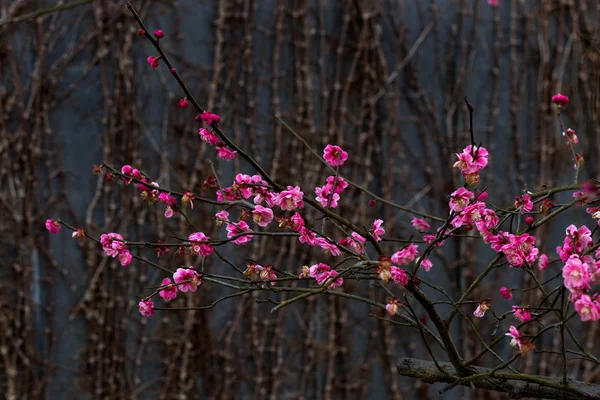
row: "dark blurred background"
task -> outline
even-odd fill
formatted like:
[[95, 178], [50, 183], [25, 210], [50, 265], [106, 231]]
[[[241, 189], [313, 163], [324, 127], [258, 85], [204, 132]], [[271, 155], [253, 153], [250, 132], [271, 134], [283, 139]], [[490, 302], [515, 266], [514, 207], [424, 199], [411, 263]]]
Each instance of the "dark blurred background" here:
[[[223, 302], [210, 311], [158, 312], [148, 320], [139, 316], [136, 303], [164, 278], [164, 273], [137, 261], [123, 268], [91, 241], [75, 242], [65, 230], [51, 238], [43, 228], [45, 218], [60, 218], [95, 235], [117, 231], [130, 240], [164, 238], [192, 233], [183, 219], [164, 220], [162, 205], [146, 206], [135, 190], [92, 175], [92, 164], [139, 165], [164, 187], [214, 197], [200, 187], [211, 172], [207, 160], [214, 160], [224, 185], [231, 184], [235, 172], [255, 173], [244, 161], [220, 162], [213, 149], [198, 140], [193, 110], [176, 107], [183, 93], [166, 68], [151, 69], [145, 59], [156, 53], [146, 39], [137, 36], [137, 25], [122, 1], [97, 0], [71, 10], [17, 22], [12, 20], [41, 8], [56, 6], [54, 1], [0, 0], [0, 127], [0, 390], [7, 399], [194, 399], [199, 398], [298, 399], [435, 399], [439, 388], [395, 375], [396, 360], [406, 356], [429, 359], [416, 332], [369, 315], [384, 316], [381, 310], [337, 298], [314, 297], [271, 315], [272, 304], [256, 302], [273, 295], [257, 293]], [[579, 136], [586, 162], [582, 177], [597, 177], [599, 168], [600, 3], [596, 0], [500, 0], [496, 9], [483, 0], [259, 1], [255, 0], [183, 1], [132, 1], [150, 30], [164, 29], [163, 46], [201, 105], [222, 116], [221, 127], [280, 181], [300, 186], [309, 193], [324, 181], [328, 171], [274, 117], [278, 114], [319, 152], [327, 142], [341, 145], [351, 155], [343, 174], [383, 197], [442, 217], [447, 214], [447, 196], [463, 182], [451, 167], [455, 154], [470, 143], [465, 95], [475, 108], [475, 138], [491, 152], [490, 167], [482, 172], [482, 185], [489, 188], [491, 204], [504, 207], [523, 191], [573, 181], [574, 171], [550, 99], [558, 91], [571, 97], [563, 116]], [[479, 242], [468, 238], [451, 240], [433, 257], [434, 267], [424, 278], [445, 286], [454, 298], [493, 257]], [[246, 256], [297, 273], [302, 265], [328, 260], [319, 250], [310, 253], [294, 239], [256, 237], [243, 250], [228, 244], [219, 250], [242, 267]], [[369, 208], [367, 195], [348, 189], [339, 211], [359, 226], [369, 226], [376, 217], [384, 218], [388, 237], [407, 238], [415, 234], [410, 215], [379, 203]], [[530, 278], [520, 270], [505, 268], [490, 275], [474, 298], [492, 297], [498, 315], [511, 307], [498, 294], [499, 284], [527, 287]], [[206, 283], [196, 293], [178, 297], [174, 307], [205, 305], [229, 292]], [[535, 374], [555, 374], [557, 355], [542, 353], [522, 358], [518, 367]], [[568, 220], [560, 218], [536, 232], [541, 248], [552, 256]], [[211, 217], [219, 209], [197, 204], [190, 218], [210, 237], [222, 236]], [[483, 345], [459, 322], [453, 332], [463, 355], [472, 355]], [[388, 294], [366, 282], [344, 284], [343, 290], [364, 294], [385, 303]], [[598, 382], [600, 369], [575, 361], [570, 371], [573, 378]], [[505, 395], [456, 388], [443, 398], [501, 398]], [[586, 323], [581, 339], [592, 347], [598, 334], [598, 323]], [[198, 264], [198, 259], [177, 260], [169, 254], [156, 262], [169, 267]], [[486, 318], [474, 321], [484, 338], [490, 339], [494, 326]], [[515, 295], [515, 304], [533, 304], [538, 294], [534, 291]], [[213, 256], [204, 267], [215, 273], [231, 273]], [[593, 227], [593, 221], [582, 212], [568, 221]], [[551, 350], [559, 345], [550, 334], [537, 348]], [[135, 254], [156, 261], [154, 251], [137, 249]], [[557, 264], [544, 272], [548, 278], [558, 273]], [[495, 359], [481, 359], [479, 366], [494, 366]], [[384, 246], [390, 254], [399, 247], [389, 242]], [[320, 215], [306, 209], [309, 219]], [[569, 200], [568, 194], [553, 201]]]

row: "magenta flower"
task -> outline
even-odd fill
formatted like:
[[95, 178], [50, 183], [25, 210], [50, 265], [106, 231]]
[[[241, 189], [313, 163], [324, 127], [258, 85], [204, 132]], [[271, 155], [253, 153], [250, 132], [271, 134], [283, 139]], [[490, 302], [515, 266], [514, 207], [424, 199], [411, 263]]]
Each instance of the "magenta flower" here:
[[384, 221], [380, 219], [376, 219], [373, 224], [372, 228], [371, 229], [371, 233], [373, 237], [376, 241], [380, 241], [382, 240], [381, 236], [385, 235], [385, 230], [382, 226], [383, 222]]
[[[348, 182], [344, 180], [344, 178], [338, 176], [337, 183], [335, 186], [335, 193], [341, 194], [345, 188], [346, 189], [349, 185]], [[327, 186], [333, 189], [334, 184], [335, 180], [335, 176], [330, 176], [326, 179], [327, 185]]]
[[321, 247], [325, 253], [335, 257], [341, 255], [341, 251], [340, 248], [326, 239], [321, 237], [319, 237], [315, 239], [315, 245], [317, 245]]
[[510, 325], [509, 332], [504, 335], [512, 338], [510, 343], [511, 347], [518, 348], [522, 355], [536, 347], [528, 340], [522, 337], [515, 326]]
[[309, 269], [309, 275], [311, 278], [315, 278], [319, 275], [325, 272], [331, 271], [331, 267], [329, 265], [322, 263], [312, 265]]
[[497, 251], [501, 251], [505, 254], [510, 265], [514, 267], [520, 267], [527, 263], [530, 265], [536, 261], [539, 253], [539, 249], [535, 247], [535, 237], [525, 233], [517, 235], [501, 232], [498, 236], [498, 243], [492, 244], [492, 248]]
[[160, 39], [164, 37], [164, 32], [162, 30], [158, 29], [157, 28], [154, 32], [155, 37], [158, 39]]
[[140, 314], [145, 317], [149, 317], [153, 315], [154, 313], [154, 305], [153, 300], [149, 299], [145, 301], [140, 301], [138, 305]]
[[200, 256], [205, 257], [210, 255], [214, 252], [213, 246], [209, 243], [211, 238], [207, 236], [202, 232], [196, 232], [189, 235], [188, 239], [190, 242], [191, 247], [193, 252]]
[[568, 141], [567, 143], [577, 144], [579, 143], [577, 135], [576, 135], [574, 130], [570, 128], [568, 128], [567, 131], [562, 133], [562, 135], [567, 137]]
[[469, 204], [470, 200], [474, 198], [474, 194], [466, 189], [462, 187], [451, 194], [449, 203], [451, 211], [457, 212], [461, 211]]
[[[177, 292], [178, 290], [176, 285], [171, 285], [171, 279], [169, 278], [164, 278], [162, 281], [161, 286], [165, 287], [164, 289], [159, 292], [160, 297], [164, 299], [162, 300], [169, 301], [175, 299], [177, 296]], [[170, 285], [172, 286], [167, 286]]]
[[424, 219], [416, 218], [416, 217], [412, 219], [412, 224], [419, 232], [426, 231], [430, 228], [429, 222], [428, 224]]
[[340, 146], [328, 144], [324, 150], [324, 158], [329, 165], [334, 166], [343, 165], [348, 158], [348, 153], [344, 151]]
[[199, 131], [199, 135], [202, 140], [212, 145], [214, 145], [218, 143], [219, 142], [219, 138], [212, 132], [204, 128], [200, 128]]
[[201, 277], [199, 276], [197, 272], [191, 268], [178, 268], [174, 274], [173, 277], [174, 282], [178, 284], [177, 286], [179, 291], [186, 292], [190, 291], [195, 292], [202, 283]]
[[349, 248], [356, 253], [361, 254], [365, 251], [365, 247], [366, 239], [357, 233], [353, 232], [350, 237], [346, 238], [340, 240], [340, 245], [345, 246]]
[[77, 239], [81, 239], [85, 237], [86, 237], [85, 231], [84, 230], [80, 228], [76, 228], [76, 229], [72, 234], [72, 238]]
[[526, 322], [530, 320], [531, 320], [531, 315], [529, 311], [524, 308], [517, 306], [512, 306], [512, 313], [513, 311], [515, 317], [522, 322]]
[[290, 186], [287, 186], [287, 190], [282, 191], [279, 193], [275, 194], [274, 200], [275, 204], [279, 206], [283, 210], [293, 210], [297, 208], [304, 208], [303, 197], [304, 193], [301, 191], [299, 186], [294, 187]]
[[106, 255], [115, 258], [117, 256], [122, 266], [127, 266], [132, 260], [132, 256], [125, 244], [123, 238], [120, 234], [114, 233], [110, 233], [106, 234], [102, 234], [100, 238], [100, 242]]
[[391, 277], [394, 282], [402, 286], [406, 286], [408, 283], [408, 277], [405, 271], [402, 269], [398, 267], [394, 266], [392, 266], [390, 270], [391, 270]]
[[178, 102], [178, 107], [181, 108], [185, 108], [189, 106], [189, 101], [188, 103], [187, 97], [185, 97]]
[[258, 225], [262, 227], [266, 227], [272, 221], [274, 217], [273, 212], [270, 208], [262, 207], [264, 206], [257, 205], [253, 211], [252, 210], [253, 218], [254, 222], [258, 224]]
[[340, 195], [336, 193], [332, 194], [331, 195], [332, 187], [328, 185], [321, 187], [317, 187], [315, 190], [316, 195], [316, 199], [322, 206], [326, 208], [330, 207], [333, 208], [337, 208], [339, 199], [340, 199]]
[[498, 5], [498, 0], [488, 0], [488, 4], [493, 7], [497, 7]]
[[160, 57], [155, 57], [151, 56], [147, 58], [147, 62], [151, 65], [152, 68], [156, 68], [160, 65], [159, 64]]
[[533, 202], [532, 202], [529, 194], [525, 194], [518, 197], [515, 197], [515, 205], [516, 209], [521, 211], [521, 214], [524, 214], [525, 212], [529, 212], [532, 210], [533, 206]]
[[552, 96], [552, 102], [556, 104], [557, 106], [561, 107], [567, 105], [569, 101], [569, 99], [567, 96], [560, 94], [562, 93], [557, 93], [556, 95]]
[[329, 289], [332, 289], [339, 286], [343, 284], [343, 277], [335, 278], [338, 276], [338, 272], [335, 270], [330, 270], [320, 274], [315, 277], [317, 284], [322, 286], [327, 284]]
[[564, 280], [564, 284], [572, 293], [580, 293], [586, 290], [590, 289], [590, 275], [589, 266], [587, 263], [583, 263], [577, 255], [572, 255], [567, 261], [563, 269], [562, 273]]
[[214, 121], [214, 123], [218, 123], [220, 121], [220, 117], [219, 115], [208, 112], [206, 112], [206, 111], [202, 113], [200, 117], [206, 124], [211, 125]]
[[469, 145], [464, 149], [462, 153], [458, 153], [456, 154], [458, 161], [454, 163], [453, 167], [458, 168], [464, 176], [468, 175], [477, 174], [482, 169], [486, 167], [488, 163], [488, 152], [485, 148], [476, 146]]
[[232, 150], [227, 147], [224, 145], [220, 146], [215, 146], [218, 151], [217, 156], [222, 159], [226, 160], [230, 160], [234, 158], [237, 151]]
[[[253, 232], [245, 221], [240, 221], [237, 224], [233, 223], [228, 223], [226, 227], [227, 232], [227, 237], [231, 238], [237, 235], [248, 232]], [[235, 244], [240, 245], [244, 245], [251, 241], [254, 235], [248, 234], [244, 234], [231, 241]]]
[[574, 305], [575, 309], [580, 316], [582, 321], [596, 321], [600, 319], [600, 307], [597, 301], [592, 301], [589, 295], [582, 295], [579, 299], [575, 301]]
[[300, 243], [304, 243], [310, 245], [315, 245], [316, 243], [316, 234], [312, 231], [305, 227], [301, 227], [300, 230], [300, 235], [299, 239]]
[[[425, 258], [420, 262], [419, 266], [424, 269], [425, 269], [425, 271], [429, 272], [433, 265], [431, 260], [429, 258]], [[416, 260], [419, 262], [420, 258]]]
[[304, 225], [304, 221], [302, 217], [299, 213], [296, 212], [291, 218], [290, 216], [290, 228], [295, 231], [298, 232], [301, 230]]
[[391, 256], [391, 260], [394, 264], [399, 265], [406, 265], [412, 262], [418, 254], [418, 249], [417, 245], [411, 243], [407, 246], [399, 251], [398, 251]]
[[549, 262], [548, 258], [546, 254], [541, 254], [538, 261], [538, 265], [540, 269], [541, 270], [545, 270], [547, 267], [549, 263]]
[[48, 219], [47, 219], [45, 223], [45, 228], [52, 234], [58, 234], [61, 226], [59, 222], [54, 220]]
[[513, 296], [512, 295], [511, 290], [505, 287], [500, 288], [500, 292], [503, 298], [507, 300], [511, 300]]

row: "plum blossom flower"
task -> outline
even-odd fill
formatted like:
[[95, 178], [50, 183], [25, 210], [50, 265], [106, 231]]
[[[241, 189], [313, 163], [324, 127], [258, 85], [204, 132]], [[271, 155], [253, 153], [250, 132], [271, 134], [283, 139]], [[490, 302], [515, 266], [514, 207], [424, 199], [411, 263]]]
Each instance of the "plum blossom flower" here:
[[188, 205], [190, 205], [190, 208], [193, 209], [193, 199], [194, 201], [196, 197], [195, 196], [190, 190], [186, 190], [184, 193], [184, 195], [182, 197], [181, 202], [184, 207]]
[[326, 180], [328, 187], [329, 185], [332, 189], [335, 185], [335, 193], [341, 194], [349, 185], [347, 181], [342, 177], [338, 176], [337, 180], [337, 184], [333, 184], [335, 183], [335, 176], [329, 176]]
[[348, 153], [344, 151], [340, 146], [328, 144], [324, 150], [324, 158], [329, 165], [334, 166], [343, 165], [348, 158]]
[[592, 301], [589, 295], [581, 295], [579, 299], [575, 301], [574, 305], [575, 309], [580, 316], [582, 321], [596, 321], [600, 319], [600, 307], [597, 301]]
[[217, 123], [221, 120], [219, 115], [204, 111], [200, 116], [200, 119], [204, 121], [206, 124], [210, 125], [213, 123]]
[[412, 243], [404, 248], [398, 251], [391, 256], [391, 260], [394, 264], [399, 265], [404, 265], [408, 264], [414, 260], [418, 253], [418, 246]]
[[455, 212], [459, 212], [463, 210], [468, 205], [470, 200], [474, 198], [474, 194], [466, 189], [461, 187], [451, 194], [449, 204], [451, 210]]
[[252, 210], [253, 218], [254, 222], [258, 224], [258, 225], [262, 227], [266, 227], [272, 221], [274, 217], [273, 212], [270, 208], [262, 207], [264, 206], [257, 205], [253, 211]]
[[328, 185], [321, 187], [317, 187], [315, 190], [316, 195], [316, 199], [323, 207], [328, 208], [328, 207], [333, 208], [337, 208], [340, 197], [339, 193], [331, 193], [332, 187]]
[[100, 242], [106, 255], [115, 258], [117, 256], [122, 266], [126, 266], [130, 264], [132, 260], [132, 256], [127, 248], [121, 235], [116, 233], [110, 233], [106, 234], [102, 234], [100, 238]]
[[[245, 221], [239, 221], [237, 224], [233, 223], [228, 223], [226, 228], [227, 232], [227, 237], [231, 238], [237, 235], [247, 232], [252, 232], [248, 225]], [[232, 240], [233, 243], [239, 245], [244, 245], [251, 241], [254, 235], [242, 235]]]
[[509, 329], [509, 332], [504, 335], [512, 338], [510, 344], [514, 348], [518, 348], [521, 354], [525, 354], [531, 350], [535, 347], [530, 341], [522, 337], [518, 331], [516, 327], [511, 325]]
[[421, 232], [423, 231], [427, 231], [430, 227], [429, 223], [423, 219], [417, 218], [416, 217], [412, 219], [412, 224], [417, 230]]
[[[329, 265], [323, 263], [319, 263], [314, 265], [309, 268], [309, 276], [313, 278], [317, 281], [317, 284], [322, 285], [331, 282], [328, 287], [328, 288], [332, 289], [343, 284], [343, 278], [339, 278], [335, 279], [338, 274], [338, 272], [332, 269]], [[332, 282], [330, 281], [335, 280]]]
[[391, 277], [394, 282], [402, 286], [406, 286], [408, 283], [408, 277], [405, 271], [399, 267], [393, 266], [389, 269], [391, 270]]
[[456, 153], [458, 160], [453, 166], [461, 171], [465, 175], [477, 174], [482, 169], [486, 167], [488, 163], [488, 151], [484, 148], [480, 146], [475, 146], [469, 145], [464, 149], [462, 153]]
[[549, 262], [548, 258], [546, 254], [541, 254], [538, 261], [538, 265], [540, 269], [542, 271], [546, 269], [549, 263]]
[[222, 159], [225, 160], [230, 160], [234, 158], [237, 151], [232, 150], [225, 146], [225, 144], [220, 145], [222, 146], [216, 146], [217, 152], [218, 150], [217, 156]]
[[154, 305], [153, 300], [149, 299], [145, 301], [140, 301], [138, 305], [140, 314], [145, 317], [149, 317], [153, 315], [154, 313]]
[[513, 311], [515, 317], [522, 322], [526, 322], [530, 320], [531, 320], [531, 316], [530, 312], [526, 309], [522, 307], [516, 306], [512, 306], [512, 313]]
[[535, 247], [535, 237], [525, 233], [517, 235], [501, 232], [497, 238], [498, 242], [491, 245], [497, 251], [501, 251], [505, 254], [510, 265], [514, 267], [520, 267], [527, 263], [530, 265], [536, 261], [539, 253], [539, 249]]
[[416, 262], [418, 263], [420, 262], [419, 266], [424, 269], [425, 269], [425, 271], [429, 272], [433, 265], [431, 260], [430, 259], [426, 257], [421, 260], [421, 257], [419, 257]]
[[473, 315], [478, 318], [482, 318], [485, 314], [485, 312], [490, 308], [491, 300], [487, 299], [482, 301], [478, 304], [478, 306], [474, 312]]
[[212, 145], [216, 145], [219, 141], [219, 139], [217, 135], [207, 129], [203, 128], [200, 128], [198, 133], [201, 139], [206, 142]]
[[283, 210], [293, 210], [297, 208], [304, 208], [303, 195], [305, 194], [301, 191], [299, 186], [294, 187], [290, 186], [287, 186], [287, 190], [282, 191], [279, 193], [275, 194], [274, 200], [275, 204], [279, 206]]
[[398, 311], [401, 305], [399, 299], [394, 297], [395, 298], [392, 298], [388, 299], [388, 304], [385, 306], [386, 310], [389, 314], [391, 316], [395, 315]]
[[552, 96], [552, 102], [556, 104], [557, 106], [561, 107], [567, 105], [569, 101], [569, 99], [567, 96], [560, 94], [562, 93], [557, 93], [556, 95]]
[[577, 135], [576, 135], [574, 130], [570, 128], [568, 128], [567, 131], [562, 133], [563, 136], [566, 136], [568, 140], [567, 144], [571, 143], [572, 144], [578, 144], [579, 142]]
[[562, 273], [564, 280], [564, 284], [571, 292], [578, 293], [590, 289], [590, 278], [591, 278], [588, 264], [581, 261], [578, 255], [572, 255], [567, 261], [563, 269]]
[[179, 99], [178, 106], [180, 108], [185, 108], [189, 106], [189, 101], [188, 103], [187, 97], [185, 97], [180, 100]]
[[315, 244], [321, 247], [325, 253], [335, 257], [336, 257], [342, 254], [340, 248], [326, 239], [322, 237], [319, 237], [314, 240]]
[[383, 221], [382, 219], [376, 219], [373, 224], [372, 228], [371, 229], [371, 233], [373, 237], [376, 241], [380, 241], [382, 240], [381, 235], [382, 237], [385, 233], [385, 229], [382, 227]]
[[189, 239], [192, 251], [198, 255], [204, 257], [208, 256], [212, 254], [214, 250], [213, 246], [209, 244], [211, 238], [207, 236], [202, 232], [196, 232], [189, 235], [188, 238]]
[[156, 68], [160, 65], [159, 64], [160, 57], [155, 57], [151, 56], [147, 58], [147, 62], [151, 65], [152, 68]]
[[177, 286], [179, 291], [186, 292], [190, 291], [195, 292], [202, 283], [201, 276], [191, 267], [189, 268], [178, 268], [174, 274], [173, 277], [174, 282], [178, 284]]
[[61, 226], [59, 222], [54, 220], [48, 219], [47, 219], [45, 223], [45, 228], [52, 234], [58, 234], [60, 230]]
[[503, 298], [507, 300], [511, 300], [513, 296], [512, 295], [511, 290], [505, 287], [500, 288], [500, 292]]
[[525, 194], [518, 197], [515, 197], [515, 205], [516, 209], [521, 211], [521, 214], [524, 214], [525, 212], [529, 212], [532, 210], [533, 206], [533, 202], [532, 202], [529, 194]]
[[359, 254], [364, 253], [365, 249], [366, 238], [355, 232], [353, 232], [350, 237], [345, 238], [340, 240], [340, 244], [349, 248], [353, 251]]
[[498, 5], [498, 0], [488, 0], [488, 4], [493, 7], [497, 7]]
[[217, 222], [217, 226], [219, 226], [224, 222], [229, 222], [228, 216], [229, 218], [229, 214], [227, 211], [223, 210], [215, 214], [215, 218]]
[[84, 230], [80, 228], [76, 228], [74, 232], [73, 230], [72, 237], [72, 238], [77, 239], [81, 239], [85, 237], [86, 237], [85, 232]]
[[302, 227], [301, 229], [300, 227], [300, 235], [299, 239], [300, 243], [304, 243], [310, 245], [315, 245], [316, 243], [316, 234], [312, 231], [306, 227]]
[[162, 300], [169, 301], [175, 299], [177, 296], [177, 292], [178, 290], [176, 285], [172, 285], [171, 283], [171, 279], [169, 278], [164, 278], [161, 283], [161, 286], [165, 287], [159, 293], [160, 297], [164, 299]]
[[299, 232], [302, 228], [304, 225], [304, 221], [301, 215], [300, 214], [296, 212], [292, 217], [290, 217], [289, 223], [290, 228], [295, 231]]

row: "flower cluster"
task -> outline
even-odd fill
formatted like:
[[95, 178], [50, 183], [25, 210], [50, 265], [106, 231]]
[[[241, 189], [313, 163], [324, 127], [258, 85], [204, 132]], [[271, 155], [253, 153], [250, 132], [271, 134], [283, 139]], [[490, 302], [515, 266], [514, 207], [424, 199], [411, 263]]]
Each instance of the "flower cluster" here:
[[348, 187], [348, 183], [341, 177], [337, 177], [337, 184], [335, 176], [329, 176], [326, 181], [326, 185], [322, 187], [317, 187], [315, 190], [316, 195], [316, 200], [324, 207], [336, 208], [340, 199], [340, 194]]
[[314, 265], [309, 268], [309, 276], [315, 279], [318, 285], [327, 285], [330, 290], [343, 284], [343, 277], [338, 277], [338, 271], [333, 269], [328, 265], [323, 263], [319, 263]]
[[476, 185], [480, 182], [479, 171], [487, 166], [488, 162], [488, 152], [484, 147], [469, 145], [464, 149], [462, 153], [457, 153], [456, 155], [458, 159], [453, 166], [461, 171], [468, 185]]
[[130, 252], [126, 246], [125, 242], [123, 238], [120, 234], [114, 233], [109, 233], [107, 234], [102, 234], [100, 238], [100, 242], [104, 251], [107, 256], [113, 257], [118, 257], [119, 261], [122, 266], [126, 266], [130, 264], [133, 258]]

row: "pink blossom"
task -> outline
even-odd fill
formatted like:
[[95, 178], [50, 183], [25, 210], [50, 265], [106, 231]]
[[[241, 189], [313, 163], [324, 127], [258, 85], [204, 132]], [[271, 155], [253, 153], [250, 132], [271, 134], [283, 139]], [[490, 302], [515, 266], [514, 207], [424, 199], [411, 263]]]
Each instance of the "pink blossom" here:
[[485, 204], [482, 202], [476, 202], [465, 207], [458, 215], [453, 218], [451, 222], [452, 226], [456, 228], [467, 225], [477, 225], [482, 218], [482, 216], [485, 210]]
[[162, 39], [160, 38], [164, 37], [164, 32], [162, 30], [158, 29], [157, 28], [154, 32], [154, 34], [157, 39]]
[[478, 306], [474, 312], [473, 315], [478, 318], [482, 318], [485, 314], [485, 313], [490, 307], [491, 302], [487, 299], [482, 301], [478, 304]]
[[548, 258], [546, 254], [541, 254], [538, 261], [538, 265], [540, 269], [541, 270], [545, 270], [547, 267], [549, 263], [549, 262]]
[[474, 194], [466, 189], [461, 187], [451, 194], [449, 203], [451, 211], [457, 212], [461, 211], [468, 205], [470, 200], [474, 198]]
[[525, 220], [526, 224], [531, 225], [535, 222], [534, 218], [531, 216], [529, 216], [525, 218]]
[[198, 133], [199, 133], [200, 138], [204, 141], [212, 145], [214, 145], [218, 143], [219, 142], [219, 138], [212, 132], [207, 129], [203, 128], [200, 128]]
[[525, 212], [529, 212], [532, 210], [533, 206], [533, 202], [532, 202], [529, 194], [525, 194], [518, 197], [515, 197], [515, 205], [516, 209], [521, 211], [521, 214], [524, 214]]
[[160, 65], [159, 64], [160, 57], [155, 57], [151, 56], [147, 58], [147, 62], [151, 65], [152, 68], [156, 68]]
[[335, 257], [341, 255], [341, 251], [340, 248], [326, 239], [324, 238], [320, 237], [315, 239], [315, 245], [317, 245], [321, 247], [326, 254], [329, 254]]
[[398, 298], [392, 298], [388, 299], [388, 304], [385, 306], [386, 310], [389, 314], [391, 316], [395, 315], [398, 311], [400, 307], [400, 302]]
[[227, 160], [233, 159], [234, 158], [237, 151], [232, 150], [227, 147], [223, 144], [222, 146], [215, 146], [218, 151], [217, 156], [222, 159]]
[[299, 239], [300, 243], [305, 243], [309, 245], [315, 245], [316, 243], [316, 234], [312, 231], [305, 227], [301, 227], [300, 230], [300, 235]]
[[59, 222], [54, 220], [48, 219], [47, 219], [45, 223], [45, 228], [52, 234], [58, 234], [60, 230], [61, 226]]
[[328, 144], [324, 150], [324, 158], [329, 165], [334, 166], [343, 165], [348, 158], [348, 153], [342, 150], [342, 148], [336, 145]]
[[72, 238], [79, 239], [85, 238], [86, 236], [85, 232], [84, 230], [80, 228], [76, 228], [74, 232], [72, 234]]
[[119, 252], [118, 257], [118, 258], [122, 266], [126, 266], [130, 264], [131, 263], [133, 258], [131, 254], [128, 250], [126, 250]]
[[102, 234], [100, 238], [100, 242], [106, 255], [115, 258], [117, 256], [122, 266], [126, 266], [132, 262], [132, 256], [125, 244], [121, 235], [116, 233], [109, 233], [107, 234]]
[[191, 247], [193, 252], [200, 256], [204, 257], [208, 256], [213, 253], [214, 249], [212, 245], [209, 244], [210, 240], [210, 237], [208, 237], [202, 232], [196, 232], [189, 235], [188, 239], [190, 242]]
[[391, 277], [393, 281], [397, 284], [404, 286], [408, 285], [408, 277], [405, 271], [399, 267], [393, 266], [391, 268]]
[[488, 152], [484, 147], [468, 145], [461, 154], [456, 153], [458, 160], [453, 166], [461, 171], [465, 175], [477, 174], [482, 169], [486, 167], [488, 163]]
[[498, 0], [488, 0], [488, 4], [493, 7], [497, 7], [498, 5]]
[[353, 232], [350, 237], [346, 238], [340, 240], [340, 244], [349, 248], [353, 251], [359, 254], [364, 253], [365, 249], [366, 238], [363, 237], [357, 233]]
[[418, 259], [417, 260], [417, 264], [420, 260], [420, 263], [419, 266], [424, 269], [425, 269], [425, 271], [429, 272], [433, 265], [431, 260], [428, 258], [423, 258], [421, 262], [421, 258], [420, 258]]
[[144, 30], [140, 28], [137, 32], [139, 36], [143, 36], [145, 33], [145, 31]]
[[408, 264], [414, 260], [418, 253], [418, 246], [412, 243], [407, 246], [399, 251], [398, 251], [391, 256], [391, 261], [395, 264], [400, 265], [404, 265]]
[[512, 338], [510, 343], [511, 347], [518, 348], [522, 355], [536, 347], [528, 340], [522, 337], [515, 326], [510, 325], [509, 332], [504, 335]]
[[502, 241], [491, 245], [497, 251], [501, 251], [505, 254], [510, 265], [514, 267], [520, 267], [527, 263], [530, 265], [534, 263], [538, 257], [539, 251], [535, 246], [535, 237], [525, 233], [518, 235], [510, 234], [501, 232], [498, 236], [498, 240]]
[[202, 113], [200, 117], [206, 124], [210, 125], [213, 123], [217, 123], [220, 121], [220, 117], [219, 115], [208, 112], [207, 113], [206, 111]]
[[517, 306], [512, 306], [512, 313], [513, 311], [515, 317], [522, 322], [526, 322], [530, 320], [531, 319], [531, 315], [529, 311], [524, 308]]
[[223, 210], [215, 214], [215, 217], [217, 221], [217, 225], [219, 226], [224, 222], [229, 222], [228, 215], [229, 217], [229, 213], [228, 212]]
[[338, 202], [340, 199], [340, 195], [336, 193], [331, 194], [332, 187], [328, 185], [321, 187], [317, 187], [315, 190], [316, 195], [316, 199], [322, 206], [326, 208], [330, 207], [333, 208], [337, 208]]
[[559, 107], [567, 105], [569, 101], [569, 99], [567, 96], [560, 94], [562, 93], [557, 93], [556, 95], [552, 96], [552, 102], [559, 106]]
[[198, 286], [202, 284], [201, 278], [197, 272], [191, 268], [178, 268], [174, 274], [173, 277], [174, 282], [178, 284], [177, 286], [180, 291], [185, 292], [192, 291], [190, 292], [195, 292]]
[[373, 237], [376, 241], [380, 241], [382, 240], [381, 236], [385, 235], [385, 230], [382, 226], [383, 222], [384, 221], [380, 219], [376, 219], [373, 224], [372, 228], [371, 229], [371, 233]]
[[343, 284], [343, 277], [335, 278], [338, 276], [338, 272], [335, 270], [329, 270], [331, 271], [324, 272], [315, 277], [317, 284], [322, 285], [327, 285], [328, 289], [332, 289], [339, 286]]
[[176, 206], [177, 200], [172, 196], [168, 194], [163, 192], [164, 193], [160, 193], [159, 198], [160, 201], [164, 204], [172, 207]]
[[309, 269], [309, 275], [311, 278], [315, 278], [319, 275], [323, 273], [331, 270], [331, 268], [329, 265], [322, 263], [312, 265]]
[[505, 287], [500, 288], [500, 292], [503, 298], [507, 300], [511, 300], [513, 296], [512, 295], [511, 290]]
[[300, 189], [300, 187], [287, 186], [287, 190], [282, 191], [276, 194], [274, 200], [276, 205], [277, 205], [283, 210], [293, 210], [297, 208], [304, 208], [303, 197], [304, 193]]
[[164, 299], [165, 301], [169, 301], [175, 299], [177, 296], [177, 292], [178, 290], [176, 285], [169, 286], [168, 285], [171, 285], [171, 279], [169, 278], [164, 278], [162, 281], [161, 286], [167, 286], [169, 287], [166, 287], [159, 292], [160, 297]]
[[270, 208], [262, 207], [264, 206], [257, 205], [253, 211], [252, 210], [253, 218], [254, 222], [260, 226], [265, 227], [272, 221], [274, 217], [273, 212]]
[[[228, 223], [226, 228], [227, 232], [227, 237], [231, 238], [237, 235], [247, 232], [252, 232], [248, 225], [245, 221], [241, 221], [236, 224], [232, 223]], [[240, 245], [244, 245], [251, 241], [254, 235], [242, 235], [231, 241], [235, 244]]]
[[427, 223], [424, 219], [416, 218], [416, 217], [412, 219], [412, 225], [419, 231], [427, 231], [430, 227], [429, 223]]
[[582, 295], [579, 299], [575, 301], [574, 305], [575, 309], [580, 316], [582, 321], [596, 321], [600, 319], [600, 307], [597, 301], [592, 301], [589, 295]]
[[[349, 185], [348, 182], [344, 180], [345, 179], [339, 176], [338, 176], [337, 180], [337, 184], [335, 184], [335, 193], [341, 194], [345, 188], [346, 189]], [[327, 185], [328, 187], [329, 185], [332, 189], [333, 188], [335, 180], [335, 176], [330, 176], [326, 179]]]
[[140, 314], [145, 317], [149, 317], [153, 315], [154, 313], [154, 305], [153, 300], [149, 299], [145, 301], [140, 301], [138, 305]]
[[581, 292], [590, 289], [590, 278], [589, 266], [587, 263], [583, 263], [577, 255], [572, 255], [567, 261], [563, 269], [562, 273], [564, 280], [564, 285], [572, 292], [580, 293]]
[[290, 228], [295, 231], [299, 232], [302, 228], [304, 225], [304, 221], [301, 215], [300, 214], [296, 212], [291, 218], [290, 216]]

